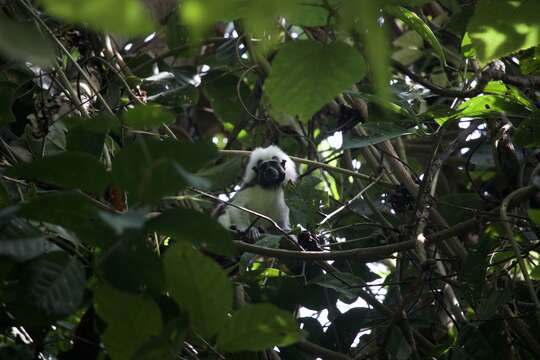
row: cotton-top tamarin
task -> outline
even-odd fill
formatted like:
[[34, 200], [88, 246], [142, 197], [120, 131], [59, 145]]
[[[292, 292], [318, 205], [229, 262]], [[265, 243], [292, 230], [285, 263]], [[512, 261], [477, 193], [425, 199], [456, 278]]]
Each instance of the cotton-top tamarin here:
[[[284, 186], [289, 182], [295, 182], [297, 178], [295, 165], [288, 155], [275, 145], [264, 148], [256, 148], [251, 154], [245, 171], [241, 188], [233, 197], [231, 203], [254, 211], [267, 216], [274, 220], [283, 230], [290, 230], [289, 215], [289, 209], [285, 202], [284, 193]], [[255, 240], [260, 236], [259, 229], [270, 230], [274, 227], [269, 221], [235, 207], [228, 205], [223, 209], [223, 213], [217, 219], [224, 227], [244, 233], [251, 240]]]

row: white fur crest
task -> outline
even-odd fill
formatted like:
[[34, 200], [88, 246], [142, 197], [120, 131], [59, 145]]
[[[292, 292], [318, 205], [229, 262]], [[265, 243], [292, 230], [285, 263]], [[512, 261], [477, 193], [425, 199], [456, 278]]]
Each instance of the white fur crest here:
[[271, 145], [265, 148], [259, 147], [253, 150], [250, 156], [249, 162], [248, 162], [243, 179], [244, 183], [248, 183], [257, 175], [253, 169], [257, 164], [259, 160], [265, 161], [270, 160], [275, 156], [280, 160], [285, 160], [285, 183], [290, 182], [288, 181], [295, 182], [297, 177], [296, 167], [294, 163], [287, 154], [276, 145]]

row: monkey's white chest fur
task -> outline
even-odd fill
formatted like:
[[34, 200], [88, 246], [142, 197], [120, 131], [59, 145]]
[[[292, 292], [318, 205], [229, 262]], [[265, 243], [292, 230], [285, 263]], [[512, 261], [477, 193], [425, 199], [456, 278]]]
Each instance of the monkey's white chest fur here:
[[[289, 209], [285, 202], [283, 188], [268, 190], [257, 185], [244, 189], [237, 193], [232, 200], [232, 204], [244, 207], [253, 211], [271, 218], [282, 228], [286, 230], [290, 229], [289, 220]], [[249, 226], [253, 225], [262, 227], [268, 230], [272, 229], [273, 225], [268, 221], [257, 216], [228, 205], [223, 215], [218, 218], [219, 222], [224, 226], [228, 228], [234, 225], [238, 230], [245, 231]]]

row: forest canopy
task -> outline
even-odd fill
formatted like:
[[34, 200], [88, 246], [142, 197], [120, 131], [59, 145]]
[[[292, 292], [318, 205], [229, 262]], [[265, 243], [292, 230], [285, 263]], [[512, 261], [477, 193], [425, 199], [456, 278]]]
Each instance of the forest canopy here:
[[[540, 2], [531, 0], [57, 0], [0, 0], [0, 359], [392, 359], [540, 359], [540, 148]], [[284, 190], [293, 230], [277, 227], [254, 241], [218, 224], [215, 208], [230, 202], [241, 183], [246, 160], [254, 148], [276, 144], [293, 158], [300, 178]]]

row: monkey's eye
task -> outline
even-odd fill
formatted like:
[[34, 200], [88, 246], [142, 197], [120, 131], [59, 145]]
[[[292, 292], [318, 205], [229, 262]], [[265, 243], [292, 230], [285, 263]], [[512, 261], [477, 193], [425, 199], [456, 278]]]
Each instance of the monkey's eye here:
[[286, 161], [284, 158], [281, 162], [281, 166], [284, 168], [285, 168], [286, 162]]
[[257, 173], [259, 168], [257, 167], [259, 166], [255, 166], [251, 169], [253, 169], [253, 171]]
[[276, 156], [272, 156], [272, 159], [277, 160], [278, 160], [278, 157]]

